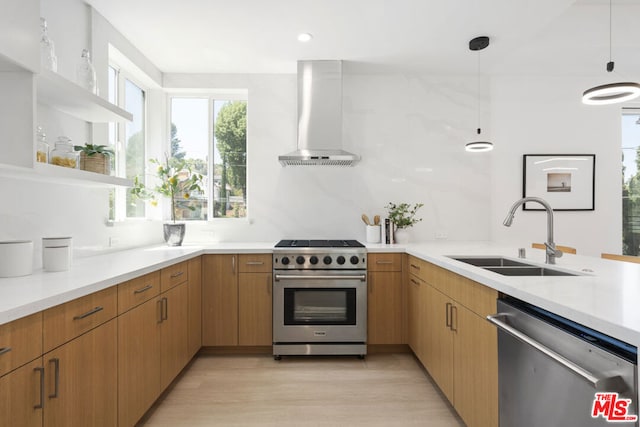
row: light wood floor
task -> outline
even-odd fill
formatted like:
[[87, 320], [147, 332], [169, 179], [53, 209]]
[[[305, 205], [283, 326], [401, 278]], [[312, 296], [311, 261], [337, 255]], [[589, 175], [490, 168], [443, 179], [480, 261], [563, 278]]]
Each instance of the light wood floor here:
[[199, 356], [168, 392], [149, 412], [139, 425], [148, 426], [404, 426], [460, 427], [464, 426], [411, 354], [372, 354], [361, 360], [355, 357], [283, 357], [280, 362], [267, 355], [235, 356]]

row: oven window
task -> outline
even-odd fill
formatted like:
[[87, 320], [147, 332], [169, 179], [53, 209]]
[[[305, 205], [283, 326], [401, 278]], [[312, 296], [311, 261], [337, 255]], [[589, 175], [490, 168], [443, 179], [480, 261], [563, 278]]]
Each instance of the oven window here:
[[284, 293], [284, 325], [356, 325], [356, 288], [300, 288], [285, 288]]

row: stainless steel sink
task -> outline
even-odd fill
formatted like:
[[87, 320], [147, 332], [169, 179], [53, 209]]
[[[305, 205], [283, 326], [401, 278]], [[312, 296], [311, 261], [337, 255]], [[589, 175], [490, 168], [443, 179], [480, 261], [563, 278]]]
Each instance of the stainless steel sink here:
[[578, 274], [571, 273], [564, 271], [543, 267], [529, 266], [524, 266], [520, 267], [482, 267], [486, 270], [507, 276], [578, 276]]
[[532, 265], [523, 262], [517, 261], [502, 257], [473, 257], [469, 256], [467, 257], [449, 257], [455, 260], [472, 265], [482, 267], [493, 267], [516, 266], [530, 266]]
[[572, 273], [557, 269], [539, 266], [502, 257], [492, 256], [494, 257], [470, 256], [450, 256], [449, 258], [494, 272], [506, 276], [580, 276], [576, 273]]

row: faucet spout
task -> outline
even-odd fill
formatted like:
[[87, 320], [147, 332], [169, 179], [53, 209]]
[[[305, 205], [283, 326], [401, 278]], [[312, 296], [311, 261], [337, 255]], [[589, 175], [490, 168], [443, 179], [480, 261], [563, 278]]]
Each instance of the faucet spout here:
[[503, 222], [504, 226], [510, 227], [518, 207], [527, 202], [535, 202], [543, 206], [547, 213], [547, 239], [545, 243], [546, 251], [545, 262], [548, 264], [555, 264], [555, 259], [562, 256], [562, 252], [556, 248], [553, 235], [553, 210], [547, 201], [538, 197], [525, 197], [518, 200], [513, 204]]

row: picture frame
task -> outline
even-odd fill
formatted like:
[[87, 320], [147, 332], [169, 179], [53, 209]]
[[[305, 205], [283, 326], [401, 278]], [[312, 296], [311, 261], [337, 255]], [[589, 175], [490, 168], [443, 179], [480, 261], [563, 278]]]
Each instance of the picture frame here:
[[[523, 197], [539, 197], [547, 201], [554, 211], [595, 211], [595, 154], [523, 154]], [[534, 211], [545, 210], [542, 206], [536, 203], [523, 203], [523, 211]]]

